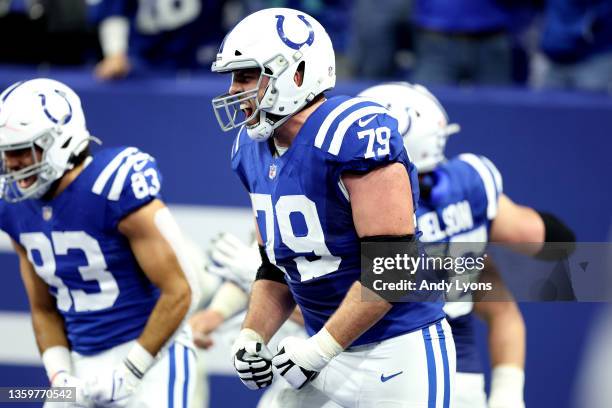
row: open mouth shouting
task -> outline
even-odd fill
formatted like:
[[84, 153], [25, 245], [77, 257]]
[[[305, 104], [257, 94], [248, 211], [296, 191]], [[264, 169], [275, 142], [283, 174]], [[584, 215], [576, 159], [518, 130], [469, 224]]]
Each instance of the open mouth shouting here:
[[36, 174], [18, 181], [18, 186], [22, 189], [26, 189], [32, 185], [33, 185], [37, 178]]
[[252, 108], [248, 103], [249, 102], [244, 102], [240, 104], [240, 108], [244, 114], [245, 115], [245, 119], [250, 117], [252, 114], [254, 110]]

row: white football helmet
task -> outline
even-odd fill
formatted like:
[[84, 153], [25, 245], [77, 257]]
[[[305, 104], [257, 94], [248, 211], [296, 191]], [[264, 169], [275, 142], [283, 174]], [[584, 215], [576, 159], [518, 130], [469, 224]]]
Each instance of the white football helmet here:
[[[286, 8], [270, 8], [253, 13], [242, 20], [227, 34], [220, 47], [216, 60], [211, 67], [213, 72], [221, 73], [250, 68], [260, 68], [260, 76], [256, 87], [233, 95], [225, 94], [213, 99], [212, 102], [218, 122], [224, 132], [241, 126], [259, 116], [259, 122], [247, 128], [247, 132], [252, 139], [263, 141], [270, 137], [275, 129], [299, 111], [319, 94], [334, 87], [336, 80], [334, 50], [329, 36], [323, 27], [312, 17], [300, 11]], [[256, 108], [253, 113], [243, 120], [237, 120], [242, 102], [254, 99]], [[302, 85], [295, 84], [294, 74], [303, 63], [304, 75]], [[262, 99], [258, 100], [258, 90], [264, 77], [270, 77]]]
[[[0, 190], [1, 198], [9, 202], [15, 202], [30, 198], [36, 199], [42, 197], [49, 189], [54, 181], [58, 180], [65, 172], [73, 167], [72, 159], [84, 151], [91, 138], [86, 126], [80, 99], [72, 89], [57, 81], [49, 79], [35, 79], [14, 84], [0, 94]], [[33, 159], [31, 165], [17, 170], [7, 169], [6, 152], [29, 149]], [[35, 175], [36, 179], [30, 186], [22, 187], [19, 182]]]
[[361, 92], [358, 96], [371, 99], [386, 107], [398, 121], [398, 128], [403, 138], [405, 147], [412, 161], [420, 173], [425, 173], [431, 171], [445, 160], [444, 151], [447, 139], [451, 135], [460, 131], [460, 126], [456, 124], [450, 124], [447, 113], [436, 97], [423, 86], [404, 82], [382, 84], [371, 87]]

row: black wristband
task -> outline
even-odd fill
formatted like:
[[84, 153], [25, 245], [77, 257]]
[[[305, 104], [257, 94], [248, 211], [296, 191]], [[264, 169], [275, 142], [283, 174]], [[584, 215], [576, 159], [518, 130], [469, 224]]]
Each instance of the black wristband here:
[[280, 270], [277, 266], [271, 263], [268, 257], [266, 252], [265, 247], [260, 245], [259, 248], [260, 254], [262, 259], [262, 263], [258, 269], [255, 280], [269, 280], [273, 281], [287, 285], [284, 272]]

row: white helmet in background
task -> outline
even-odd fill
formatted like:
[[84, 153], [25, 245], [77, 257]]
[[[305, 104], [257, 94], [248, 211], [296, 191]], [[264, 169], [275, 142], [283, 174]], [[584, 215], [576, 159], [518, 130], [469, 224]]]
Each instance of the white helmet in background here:
[[435, 96], [422, 86], [405, 82], [397, 82], [373, 86], [361, 92], [359, 96], [373, 100], [389, 109], [391, 113], [398, 121], [398, 128], [404, 140], [404, 144], [411, 160], [415, 165], [420, 173], [429, 172], [445, 160], [444, 151], [447, 139], [451, 135], [460, 131], [460, 126], [456, 124], [450, 124], [447, 113]]
[[[58, 180], [67, 170], [73, 168], [72, 159], [85, 150], [91, 137], [86, 127], [80, 99], [72, 89], [57, 81], [49, 79], [33, 79], [12, 85], [0, 94], [0, 158], [1, 162], [0, 185], [2, 198], [9, 202], [15, 202], [30, 198], [38, 199], [48, 191], [54, 181]], [[12, 171], [6, 168], [5, 156], [6, 152], [29, 149], [33, 158], [33, 164], [21, 169]], [[21, 187], [19, 182], [35, 176], [36, 180], [28, 187]]]
[[[213, 72], [221, 73], [250, 68], [257, 68], [261, 71], [257, 87], [234, 95], [227, 94], [214, 98], [212, 102], [217, 119], [224, 132], [241, 126], [259, 116], [259, 122], [248, 127], [247, 132], [252, 139], [262, 141], [270, 137], [275, 129], [300, 110], [318, 95], [334, 87], [336, 80], [334, 50], [329, 36], [323, 27], [312, 17], [300, 11], [286, 8], [271, 8], [259, 11], [248, 16], [241, 21], [228, 33], [220, 47], [216, 60], [211, 67]], [[250, 99], [254, 100], [257, 107], [254, 112], [243, 120], [237, 120], [241, 103]], [[262, 99], [258, 100], [258, 89], [264, 77], [270, 77], [269, 82]], [[304, 75], [302, 85], [295, 84], [294, 76], [298, 68], [303, 68]]]

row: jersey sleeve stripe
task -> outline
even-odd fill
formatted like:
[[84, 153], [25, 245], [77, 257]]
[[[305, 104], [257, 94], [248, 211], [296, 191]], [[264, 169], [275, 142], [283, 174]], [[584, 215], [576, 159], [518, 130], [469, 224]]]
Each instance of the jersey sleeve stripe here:
[[487, 217], [489, 220], [494, 219], [497, 213], [498, 196], [493, 175], [492, 174], [480, 158], [472, 154], [459, 154], [459, 159], [467, 163], [475, 169], [479, 175], [484, 185], [487, 198]]
[[315, 143], [314, 143], [317, 148], [321, 148], [324, 142], [330, 128], [334, 120], [339, 116], [345, 111], [351, 107], [359, 103], [363, 103], [363, 100], [358, 98], [352, 98], [342, 103], [332, 110], [327, 116], [321, 125], [317, 134], [315, 138]]
[[346, 200], [350, 202], [350, 197], [347, 189], [345, 185], [342, 180], [341, 178], [338, 182], [338, 185], [341, 192], [345, 198]]
[[129, 172], [134, 166], [134, 165], [140, 161], [148, 160], [152, 157], [146, 153], [140, 152], [134, 155], [129, 156], [117, 172], [110, 191], [108, 195], [108, 199], [114, 201], [118, 201], [123, 190], [124, 184], [126, 179]]
[[487, 158], [483, 156], [480, 157], [489, 170], [493, 175], [495, 181], [496, 187], [498, 194], [501, 194], [503, 191], [503, 181], [501, 175], [499, 171], [493, 163]]
[[100, 195], [110, 178], [121, 164], [126, 157], [133, 154], [139, 150], [133, 147], [130, 147], [125, 149], [121, 152], [105, 167], [96, 180], [92, 189], [93, 193]]
[[367, 106], [349, 114], [346, 118], [342, 120], [335, 131], [328, 152], [334, 155], [338, 155], [345, 135], [349, 127], [357, 120], [365, 116], [375, 114], [385, 114], [389, 112], [386, 109], [380, 106]]
[[232, 151], [232, 156], [233, 156], [237, 153], [240, 143], [240, 138], [244, 127], [245, 126], [241, 127], [236, 138]]

